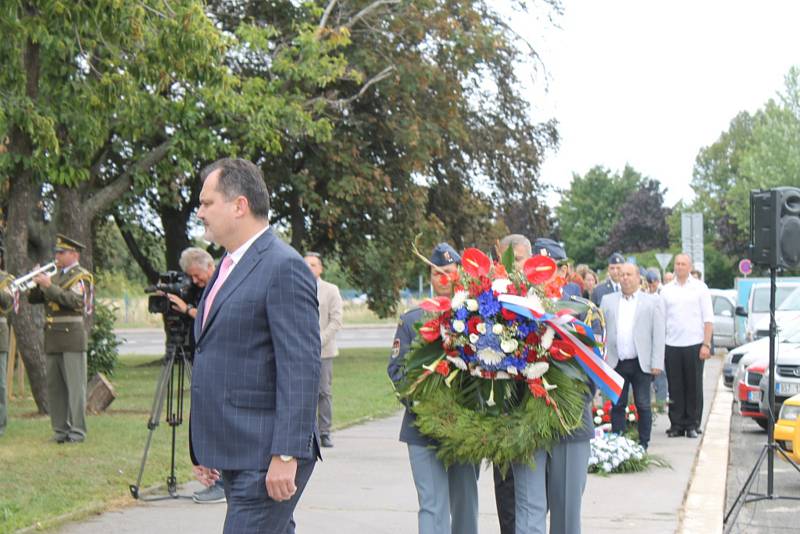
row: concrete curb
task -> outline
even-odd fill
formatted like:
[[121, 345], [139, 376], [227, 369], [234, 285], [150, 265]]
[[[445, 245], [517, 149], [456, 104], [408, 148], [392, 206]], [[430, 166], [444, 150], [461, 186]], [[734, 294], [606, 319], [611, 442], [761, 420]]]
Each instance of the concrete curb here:
[[702, 440], [696, 456], [692, 474], [684, 503], [682, 517], [677, 532], [684, 534], [713, 534], [722, 533], [723, 527], [722, 520], [724, 515], [729, 447], [732, 392], [724, 386], [723, 378], [720, 376]]

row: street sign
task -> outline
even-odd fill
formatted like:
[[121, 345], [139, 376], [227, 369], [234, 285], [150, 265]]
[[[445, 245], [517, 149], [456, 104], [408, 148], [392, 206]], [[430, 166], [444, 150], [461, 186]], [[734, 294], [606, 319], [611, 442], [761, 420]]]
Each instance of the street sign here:
[[703, 248], [704, 244], [703, 221], [702, 213], [682, 213], [681, 218], [681, 222], [682, 252], [691, 256], [694, 268], [699, 271], [704, 275], [704, 253]]
[[752, 264], [751, 260], [747, 259], [742, 259], [738, 265], [739, 270], [745, 277], [752, 273]]
[[665, 272], [673, 256], [671, 253], [657, 253], [655, 256], [662, 270], [662, 273]]

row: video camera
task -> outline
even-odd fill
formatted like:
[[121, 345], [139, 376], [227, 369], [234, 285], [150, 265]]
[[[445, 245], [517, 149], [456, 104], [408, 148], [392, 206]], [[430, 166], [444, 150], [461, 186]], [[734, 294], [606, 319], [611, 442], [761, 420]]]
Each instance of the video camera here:
[[190, 362], [193, 358], [194, 344], [192, 336], [193, 322], [192, 318], [174, 309], [170, 300], [165, 294], [175, 294], [187, 303], [193, 303], [199, 289], [194, 285], [190, 277], [181, 271], [167, 271], [158, 275], [158, 284], [146, 287], [144, 291], [150, 295], [148, 299], [148, 312], [153, 313], [159, 313], [164, 315], [166, 335], [167, 352], [177, 352], [185, 355]]

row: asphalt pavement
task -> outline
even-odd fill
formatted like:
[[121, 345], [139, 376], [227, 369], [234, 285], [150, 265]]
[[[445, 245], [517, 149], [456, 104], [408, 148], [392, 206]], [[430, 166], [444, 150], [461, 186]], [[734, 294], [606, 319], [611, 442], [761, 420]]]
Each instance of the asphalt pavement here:
[[[706, 443], [728, 439], [726, 435], [703, 435], [703, 439], [667, 438], [665, 432], [669, 422], [665, 414], [655, 418], [650, 453], [669, 461], [670, 468], [653, 467], [646, 472], [606, 476], [590, 475], [583, 499], [583, 532], [594, 534], [698, 532], [704, 534], [721, 532], [722, 497], [724, 493], [727, 447], [723, 458], [718, 447], [706, 447]], [[395, 416], [362, 424], [333, 433], [334, 448], [324, 450], [324, 461], [319, 463], [296, 511], [298, 532], [330, 533], [405, 534], [416, 532], [417, 503], [405, 446], [396, 440], [401, 420], [399, 411]], [[176, 534], [209, 534], [221, 532], [226, 505], [198, 505], [187, 499], [147, 502], [130, 500], [127, 506], [67, 525], [56, 531], [61, 534], [85, 534], [169, 532]], [[482, 469], [480, 479], [480, 533], [498, 534], [491, 470]], [[720, 428], [714, 434], [725, 434], [727, 425], [718, 425], [720, 416], [710, 415], [716, 392], [722, 388], [719, 378], [721, 361], [716, 357], [705, 366], [706, 416], [707, 430]], [[694, 475], [698, 458], [703, 458], [704, 473], [700, 482]], [[191, 482], [180, 488], [181, 494], [189, 496], [199, 485]]]
[[[740, 416], [731, 407], [730, 454], [728, 467], [726, 511], [732, 506], [733, 502], [745, 483], [767, 441], [767, 434], [752, 419]], [[788, 499], [768, 499], [746, 504], [742, 509], [731, 530], [732, 533], [764, 534], [771, 533], [800, 533], [798, 522], [800, 515], [800, 500]], [[773, 495], [800, 498], [800, 473], [776, 453], [774, 462], [773, 479]], [[750, 492], [764, 494], [768, 493], [767, 478], [767, 462], [765, 459]]]

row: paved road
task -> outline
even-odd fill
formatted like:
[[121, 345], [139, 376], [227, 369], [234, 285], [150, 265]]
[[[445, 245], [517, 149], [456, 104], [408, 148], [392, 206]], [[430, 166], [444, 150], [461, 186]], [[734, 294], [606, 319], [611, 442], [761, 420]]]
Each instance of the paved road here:
[[[359, 326], [345, 327], [337, 333], [337, 341], [339, 348], [363, 348], [380, 347], [387, 348], [391, 346], [395, 328], [392, 324], [384, 326]], [[119, 348], [120, 355], [140, 354], [155, 355], [164, 353], [165, 336], [163, 330], [157, 329], [120, 329], [115, 331], [118, 338], [124, 342]]]
[[[766, 433], [752, 420], [732, 412], [731, 419], [729, 461], [727, 484], [727, 512], [745, 482], [748, 475], [754, 466], [766, 440]], [[798, 514], [800, 510], [800, 501], [778, 499], [746, 504], [741, 511], [731, 533], [799, 533]], [[776, 455], [774, 467], [774, 495], [800, 497], [800, 474], [787, 463]], [[767, 493], [767, 463], [765, 459], [751, 491], [758, 493]]]

